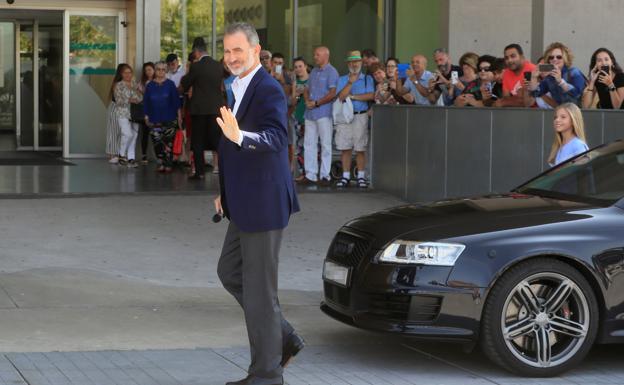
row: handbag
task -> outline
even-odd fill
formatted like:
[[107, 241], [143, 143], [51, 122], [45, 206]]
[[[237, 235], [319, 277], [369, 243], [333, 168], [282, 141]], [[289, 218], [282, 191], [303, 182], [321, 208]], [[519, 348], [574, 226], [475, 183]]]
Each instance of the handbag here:
[[184, 145], [184, 135], [182, 130], [177, 130], [174, 138], [172, 151], [173, 155], [174, 155], [178, 156], [182, 154]]
[[353, 105], [350, 97], [348, 97], [342, 102], [338, 97], [334, 102], [332, 106], [333, 123], [334, 125], [343, 124], [348, 124], [352, 122], [354, 117], [353, 109]]
[[130, 120], [134, 122], [141, 123], [145, 121], [145, 115], [143, 107], [143, 103], [131, 103], [130, 106], [130, 113], [131, 117]]

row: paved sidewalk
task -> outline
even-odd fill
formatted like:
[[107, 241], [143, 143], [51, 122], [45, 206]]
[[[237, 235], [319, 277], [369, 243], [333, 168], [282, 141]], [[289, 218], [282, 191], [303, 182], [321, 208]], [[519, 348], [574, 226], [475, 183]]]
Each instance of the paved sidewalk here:
[[[624, 372], [620, 364], [622, 354], [617, 347], [595, 349], [586, 363], [579, 368], [559, 378], [535, 379], [518, 378], [502, 371], [483, 360], [479, 354], [465, 354], [455, 345], [428, 346], [402, 342], [396, 338], [391, 337], [385, 343], [371, 344], [360, 344], [353, 346], [308, 346], [285, 371], [285, 383], [289, 385], [509, 385], [532, 384], [557, 385], [579, 384], [624, 384]], [[0, 356], [0, 385], [222, 385], [226, 382], [245, 377], [249, 359], [247, 348], [217, 349], [122, 351], [28, 353], [8, 353]]]
[[[204, 195], [144, 195], [56, 199], [0, 199], [0, 368], [0, 385], [218, 385], [244, 377], [249, 358], [243, 317], [240, 307], [219, 284], [215, 268], [226, 226], [210, 223], [211, 197]], [[340, 194], [310, 193], [300, 194], [303, 211], [295, 216], [284, 237], [280, 265], [280, 300], [286, 316], [309, 344], [284, 375], [287, 385], [343, 385], [624, 384], [623, 350], [621, 346], [597, 346], [577, 369], [554, 379], [528, 379], [515, 377], [494, 366], [478, 351], [466, 354], [459, 345], [415, 342], [398, 336], [362, 331], [330, 319], [320, 311], [322, 261], [336, 228], [352, 217], [402, 203], [386, 194], [345, 192]]]

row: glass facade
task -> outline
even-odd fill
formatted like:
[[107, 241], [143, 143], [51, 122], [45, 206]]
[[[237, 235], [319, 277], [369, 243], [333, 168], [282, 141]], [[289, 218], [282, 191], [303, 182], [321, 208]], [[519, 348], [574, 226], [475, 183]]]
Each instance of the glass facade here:
[[[223, 50], [222, 39], [225, 26], [235, 21], [244, 21], [253, 24], [256, 28], [260, 37], [262, 47], [274, 53], [279, 51], [287, 58], [303, 55], [312, 64], [313, 48], [320, 45], [328, 46], [332, 54], [332, 62], [341, 73], [346, 71], [344, 56], [348, 50], [371, 48], [377, 52], [379, 56], [383, 56], [384, 46], [385, 0], [211, 0], [161, 0], [161, 58], [172, 52], [187, 56], [194, 37], [203, 36], [210, 47], [213, 41], [212, 36], [213, 27], [216, 32], [213, 49], [217, 58], [221, 58]], [[213, 5], [216, 15], [213, 26], [212, 13]], [[194, 3], [202, 3], [196, 7]]]

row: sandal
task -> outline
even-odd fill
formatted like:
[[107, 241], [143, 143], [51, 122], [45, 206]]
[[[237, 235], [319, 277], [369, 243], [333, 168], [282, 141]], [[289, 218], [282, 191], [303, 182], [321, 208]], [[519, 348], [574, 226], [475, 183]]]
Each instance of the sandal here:
[[357, 181], [357, 187], [360, 188], [368, 188], [369, 185], [367, 180], [364, 178], [358, 178]]
[[335, 187], [341, 188], [348, 187], [350, 182], [350, 180], [343, 177], [344, 178], [339, 179], [335, 184]]

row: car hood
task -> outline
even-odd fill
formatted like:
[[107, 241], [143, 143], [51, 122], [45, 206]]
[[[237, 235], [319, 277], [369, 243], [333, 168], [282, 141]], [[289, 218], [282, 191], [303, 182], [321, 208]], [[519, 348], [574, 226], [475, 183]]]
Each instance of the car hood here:
[[547, 224], [579, 220], [592, 217], [582, 211], [597, 208], [595, 205], [520, 194], [511, 193], [499, 195], [489, 195], [466, 198], [444, 200], [422, 204], [412, 204], [392, 208], [361, 217], [348, 222], [345, 226], [368, 235], [374, 239], [372, 247], [378, 249], [382, 248], [389, 242], [398, 238], [426, 241], [431, 241], [511, 229], [515, 229]]

